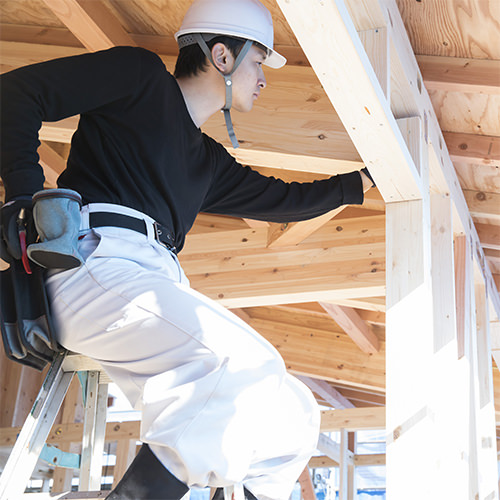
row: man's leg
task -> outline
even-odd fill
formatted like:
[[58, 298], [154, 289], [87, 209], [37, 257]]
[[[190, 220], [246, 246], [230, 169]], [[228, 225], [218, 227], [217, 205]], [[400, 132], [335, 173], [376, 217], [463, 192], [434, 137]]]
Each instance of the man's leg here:
[[[318, 411], [311, 394], [287, 374], [282, 359], [274, 348], [243, 321], [173, 277], [178, 270], [171, 255], [156, 248], [146, 249], [142, 241], [139, 248], [126, 250], [131, 259], [112, 257], [113, 244], [104, 237], [96, 252], [88, 259], [85, 267], [73, 273], [54, 277], [51, 287], [56, 315], [60, 319], [61, 342], [65, 347], [98, 359], [134, 405], [143, 410], [142, 438], [168, 470], [187, 485], [218, 486], [244, 481], [258, 498], [286, 499], [315, 446], [317, 437]], [[132, 243], [129, 239], [120, 244], [121, 254]]]

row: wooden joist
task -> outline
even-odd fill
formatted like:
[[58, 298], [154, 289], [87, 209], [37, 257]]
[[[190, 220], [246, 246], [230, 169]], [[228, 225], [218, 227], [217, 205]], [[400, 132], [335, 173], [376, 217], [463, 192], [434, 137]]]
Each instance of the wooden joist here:
[[494, 193], [470, 190], [464, 190], [464, 195], [468, 205], [471, 215], [476, 218], [486, 218], [495, 220], [498, 223], [500, 223], [500, 193]]
[[455, 161], [465, 162], [471, 164], [493, 164], [500, 161], [500, 137], [484, 135], [469, 134], [454, 132], [443, 132], [444, 139], [450, 155], [451, 159]]
[[86, 48], [91, 51], [104, 50], [119, 45], [125, 45], [134, 46], [135, 42], [126, 32], [117, 19], [105, 5], [103, 1], [99, 0], [44, 0], [44, 2]]
[[354, 309], [324, 302], [320, 302], [320, 304], [336, 322], [351, 338], [363, 352], [370, 353], [374, 353], [379, 351], [380, 345], [377, 337], [366, 323], [361, 318]]
[[455, 92], [474, 93], [479, 93], [500, 95], [500, 60], [476, 59], [426, 55], [417, 55], [416, 58], [424, 79], [425, 87], [429, 90], [442, 90]]
[[373, 407], [371, 408], [359, 408], [339, 410], [328, 410], [322, 411], [321, 428], [321, 432], [332, 432], [344, 429], [349, 431], [386, 429], [385, 416], [386, 411], [384, 407]]

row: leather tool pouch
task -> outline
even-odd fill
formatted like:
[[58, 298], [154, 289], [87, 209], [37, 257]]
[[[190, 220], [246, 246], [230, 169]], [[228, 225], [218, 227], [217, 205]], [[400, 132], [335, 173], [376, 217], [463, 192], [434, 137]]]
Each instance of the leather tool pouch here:
[[0, 281], [0, 324], [3, 343], [7, 357], [12, 360], [37, 369], [42, 370], [48, 362], [51, 362], [56, 352], [63, 350], [56, 341], [44, 281], [44, 270], [35, 264], [31, 264], [32, 274], [26, 273], [20, 260], [13, 260], [9, 269], [1, 272]]

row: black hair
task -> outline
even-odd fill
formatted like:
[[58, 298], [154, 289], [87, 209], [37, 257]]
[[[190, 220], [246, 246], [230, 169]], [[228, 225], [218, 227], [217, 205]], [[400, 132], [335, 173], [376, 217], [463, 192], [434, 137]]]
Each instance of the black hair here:
[[[179, 78], [195, 76], [202, 72], [206, 71], [210, 63], [199, 45], [197, 43], [183, 47], [180, 49], [175, 68], [174, 77]], [[234, 57], [236, 57], [245, 43], [244, 39], [222, 35], [219, 35], [207, 42], [210, 51], [216, 43], [221, 43], [226, 46]], [[263, 50], [267, 55], [268, 50], [262, 45], [256, 42], [252, 42], [258, 47]]]

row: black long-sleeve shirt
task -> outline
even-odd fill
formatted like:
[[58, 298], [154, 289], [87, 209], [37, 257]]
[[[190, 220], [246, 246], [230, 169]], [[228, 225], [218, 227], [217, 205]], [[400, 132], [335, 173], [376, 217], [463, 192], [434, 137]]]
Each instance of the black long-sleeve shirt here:
[[84, 203], [100, 202], [125, 205], [147, 214], [173, 231], [179, 250], [183, 245], [185, 237], [199, 211], [279, 222], [290, 222], [315, 217], [344, 204], [363, 203], [362, 183], [358, 171], [311, 183], [288, 183], [264, 176], [240, 164], [218, 143], [200, 131], [191, 119], [178, 84], [157, 55], [142, 48], [118, 47], [106, 51], [59, 59], [17, 69], [0, 77], [1, 105], [1, 173], [6, 190], [6, 201], [21, 195], [31, 195], [43, 187], [43, 170], [38, 164], [38, 132], [43, 121], [55, 121], [80, 113], [79, 125], [73, 137], [66, 169], [58, 179], [58, 186], [76, 190], [82, 195]]

